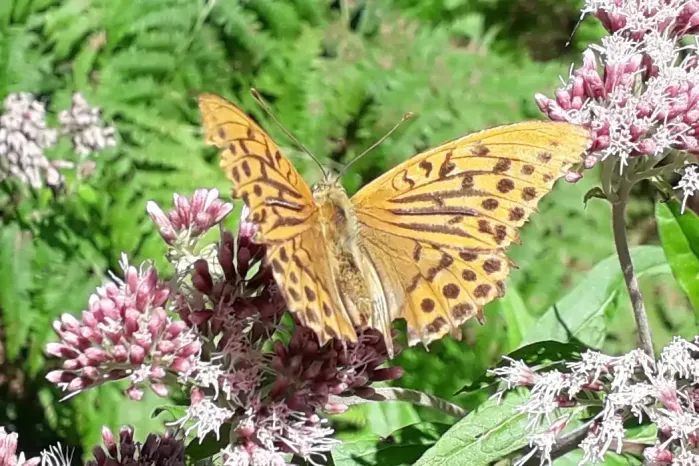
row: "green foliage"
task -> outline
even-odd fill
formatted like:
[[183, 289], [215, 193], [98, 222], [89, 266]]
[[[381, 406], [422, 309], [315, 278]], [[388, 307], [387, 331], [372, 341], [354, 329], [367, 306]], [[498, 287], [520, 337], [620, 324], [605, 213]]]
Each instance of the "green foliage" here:
[[661, 242], [666, 258], [672, 269], [673, 274], [682, 288], [689, 298], [695, 311], [695, 316], [699, 317], [699, 289], [699, 283], [696, 279], [699, 275], [699, 219], [695, 213], [689, 210], [683, 214], [680, 202], [676, 200], [665, 203], [656, 203], [656, 216]]

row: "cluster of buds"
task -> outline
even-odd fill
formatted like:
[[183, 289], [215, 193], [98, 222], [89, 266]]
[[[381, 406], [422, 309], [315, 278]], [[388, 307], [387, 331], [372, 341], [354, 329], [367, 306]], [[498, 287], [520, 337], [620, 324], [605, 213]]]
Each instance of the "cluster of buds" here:
[[[635, 418], [636, 422], [649, 422], [657, 426], [657, 442], [643, 450], [647, 464], [656, 466], [667, 465], [679, 466], [699, 463], [699, 336], [693, 342], [676, 337], [663, 351], [657, 362], [641, 350], [634, 350], [622, 356], [614, 357], [591, 351], [583, 353], [580, 361], [567, 363], [565, 371], [553, 370], [538, 373], [521, 361], [510, 360], [510, 365], [492, 370], [510, 389], [523, 386], [530, 388], [529, 398], [517, 408], [529, 416], [531, 427], [540, 426], [543, 420], [556, 416], [560, 409], [585, 405], [589, 407], [589, 400], [600, 400], [600, 408], [589, 429], [586, 437], [579, 445], [584, 454], [580, 464], [603, 462], [605, 454], [611, 449], [620, 454], [627, 435], [624, 423]], [[524, 463], [538, 452], [541, 458], [541, 464], [551, 460], [550, 455], [571, 419], [570, 415], [563, 415], [545, 429], [530, 437], [530, 444], [535, 448], [519, 462]]]
[[102, 438], [105, 448], [97, 447], [93, 448], [94, 459], [88, 461], [85, 466], [184, 466], [184, 443], [181, 437], [167, 431], [164, 435], [149, 434], [143, 444], [134, 440], [134, 429], [129, 426], [123, 426], [120, 431], [118, 440], [107, 426], [102, 428]]
[[[45, 106], [30, 93], [22, 92], [8, 95], [4, 101], [4, 112], [0, 117], [0, 181], [5, 178], [12, 177], [35, 189], [40, 188], [45, 185], [57, 190], [64, 184], [64, 178], [59, 169], [74, 167], [73, 162], [58, 160], [51, 161], [46, 157], [45, 150], [55, 146], [60, 133], [55, 129], [47, 127]], [[113, 127], [102, 128], [100, 120], [99, 110], [90, 107], [80, 94], [74, 94], [73, 99], [73, 106], [71, 110], [60, 112], [59, 117], [61, 124], [60, 135], [67, 135], [72, 138], [75, 152], [82, 156], [116, 145], [115, 132]]]
[[378, 332], [366, 329], [358, 330], [358, 342], [352, 343], [333, 340], [321, 346], [314, 332], [292, 319], [283, 319], [287, 307], [269, 269], [264, 262], [265, 247], [252, 241], [257, 228], [247, 218], [248, 209], [244, 208], [236, 235], [222, 228], [218, 244], [200, 245], [203, 234], [220, 224], [234, 207], [218, 199], [218, 190], [197, 190], [192, 198], [175, 195], [175, 208], [167, 213], [151, 201], [146, 208], [169, 248], [168, 257], [177, 272], [168, 285], [160, 282], [152, 265], [139, 270], [125, 265], [125, 282], [101, 287], [80, 320], [66, 315], [54, 324], [61, 341], [47, 345], [47, 353], [63, 359], [63, 368], [50, 373], [47, 378], [72, 394], [107, 381], [129, 378], [132, 383], [126, 393], [138, 400], [146, 384], [159, 394], [166, 394], [168, 384], [178, 384], [190, 394], [190, 404], [184, 416], [174, 422], [200, 441], [209, 434], [218, 437], [224, 424], [230, 427], [230, 440], [220, 454], [227, 466], [258, 464], [286, 464], [288, 453], [313, 461], [338, 443], [322, 414], [344, 412], [343, 396], [373, 396], [372, 382], [396, 379], [402, 375], [401, 368], [380, 368], [389, 359], [385, 341]]
[[72, 97], [72, 104], [71, 108], [60, 112], [58, 116], [62, 133], [70, 136], [72, 140], [74, 152], [83, 157], [91, 154], [95, 152], [99, 152], [107, 148], [116, 146], [116, 131], [114, 127], [102, 125], [101, 116], [101, 111], [99, 107], [91, 107], [81, 93], [75, 93]]
[[143, 266], [139, 269], [128, 264], [127, 258], [123, 255], [121, 263], [125, 277], [124, 281], [117, 279], [98, 288], [89, 300], [89, 309], [82, 313], [81, 320], [67, 313], [54, 323], [54, 329], [60, 338], [59, 342], [46, 344], [46, 353], [63, 359], [62, 369], [51, 371], [46, 378], [66, 391], [74, 394], [91, 387], [115, 380], [129, 378], [132, 383], [127, 393], [131, 399], [141, 399], [143, 391], [140, 387], [146, 382], [159, 396], [166, 396], [169, 390], [163, 382], [169, 372], [180, 373], [188, 371], [196, 360], [200, 347], [199, 340], [183, 321], [174, 321], [163, 306], [168, 300], [170, 289], [159, 281], [157, 272], [152, 265]]
[[[699, 32], [699, 0], [585, 0], [584, 13], [592, 14], [600, 20], [609, 33], [600, 43], [591, 45], [583, 54], [583, 65], [572, 71], [565, 86], [557, 90], [553, 99], [537, 93], [535, 98], [539, 107], [551, 120], [566, 121], [589, 126], [594, 138], [583, 166], [590, 169], [602, 160], [620, 161], [620, 170], [624, 170], [633, 158], [640, 156], [653, 156], [659, 161], [673, 153], [673, 163], [666, 163], [668, 175], [686, 163], [686, 153], [699, 156], [699, 48], [696, 42], [690, 45], [683, 44], [682, 38]], [[699, 186], [690, 175], [677, 187], [682, 189], [686, 200]], [[581, 173], [566, 178], [572, 182], [580, 178]], [[658, 170], [653, 170], [652, 175], [659, 175]], [[677, 161], [678, 153], [684, 155]]]

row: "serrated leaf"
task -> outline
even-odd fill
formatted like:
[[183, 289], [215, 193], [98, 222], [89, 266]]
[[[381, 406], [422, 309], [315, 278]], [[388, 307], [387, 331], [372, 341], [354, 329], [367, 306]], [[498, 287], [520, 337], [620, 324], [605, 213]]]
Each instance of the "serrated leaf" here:
[[[623, 278], [617, 256], [612, 255], [599, 263], [588, 273], [586, 279], [548, 310], [536, 323], [524, 339], [524, 344], [545, 340], [552, 340], [567, 342], [574, 338], [579, 340], [591, 348], [601, 348], [605, 335], [604, 311], [623, 288]], [[670, 270], [661, 247], [655, 246], [640, 246], [632, 249], [631, 254], [637, 276], [668, 273]]]
[[699, 321], [699, 218], [692, 210], [686, 209], [682, 215], [680, 202], [672, 199], [669, 203], [656, 203], [656, 219], [660, 238], [663, 249], [673, 275], [691, 302], [695, 315], [695, 320]]

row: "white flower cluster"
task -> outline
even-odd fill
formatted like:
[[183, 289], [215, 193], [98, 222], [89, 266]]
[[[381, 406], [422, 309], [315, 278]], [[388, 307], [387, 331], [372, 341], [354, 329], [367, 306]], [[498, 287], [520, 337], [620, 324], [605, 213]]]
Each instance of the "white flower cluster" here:
[[101, 119], [101, 110], [97, 107], [91, 107], [81, 93], [75, 93], [72, 97], [72, 106], [70, 110], [64, 110], [59, 113], [59, 120], [63, 134], [71, 135], [74, 151], [78, 154], [84, 157], [92, 153], [101, 151], [108, 147], [116, 147], [116, 131], [114, 127], [110, 126], [103, 127]]
[[[677, 466], [689, 464], [699, 465], [699, 336], [692, 341], [676, 337], [664, 350], [656, 362], [640, 350], [634, 350], [622, 356], [614, 357], [591, 351], [584, 353], [580, 361], [567, 364], [567, 370], [537, 373], [521, 361], [510, 361], [510, 365], [490, 371], [507, 384], [507, 390], [517, 386], [531, 387], [529, 398], [518, 409], [529, 416], [531, 428], [539, 426], [543, 419], [551, 419], [561, 408], [582, 405], [591, 400], [600, 399], [602, 404], [589, 429], [586, 437], [579, 445], [585, 454], [579, 464], [602, 463], [608, 450], [621, 451], [626, 434], [624, 422], [635, 418], [639, 422], [650, 422], [657, 427], [658, 436], [655, 445], [645, 449], [644, 456], [648, 464]], [[562, 432], [571, 419], [566, 415], [555, 420], [546, 431], [537, 433], [529, 439], [534, 450], [521, 459], [520, 464], [539, 452], [542, 464], [551, 461], [551, 455]]]
[[11, 94], [4, 100], [5, 113], [0, 116], [0, 180], [10, 176], [18, 178], [21, 182], [35, 188], [41, 188], [45, 181], [48, 186], [56, 187], [62, 184], [63, 178], [56, 168], [45, 156], [44, 150], [55, 145], [57, 140], [57, 130], [47, 128], [45, 117], [45, 107], [30, 94], [23, 93]]
[[[0, 181], [8, 177], [12, 177], [35, 189], [45, 186], [60, 188], [65, 179], [58, 169], [74, 167], [74, 163], [63, 161], [50, 161], [45, 154], [45, 150], [56, 145], [59, 134], [57, 130], [47, 127], [45, 106], [30, 93], [21, 92], [8, 95], [4, 101], [4, 112], [0, 117]], [[61, 126], [60, 134], [70, 136], [73, 142], [74, 151], [82, 157], [116, 145], [115, 131], [114, 127], [102, 127], [99, 109], [90, 107], [81, 94], [74, 94], [72, 108], [59, 114]]]

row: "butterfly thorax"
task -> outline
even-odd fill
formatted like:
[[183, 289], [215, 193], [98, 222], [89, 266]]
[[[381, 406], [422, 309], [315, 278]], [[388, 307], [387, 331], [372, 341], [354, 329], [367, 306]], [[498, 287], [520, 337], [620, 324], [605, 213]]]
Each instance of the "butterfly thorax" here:
[[327, 254], [332, 263], [331, 268], [334, 281], [340, 296], [355, 326], [365, 326], [372, 313], [372, 295], [370, 285], [366, 278], [370, 276], [367, 259], [362, 255], [359, 245], [359, 226], [353, 206], [345, 190], [338, 183], [314, 185], [313, 192], [314, 197], [319, 209], [319, 219], [318, 223], [328, 249]]

